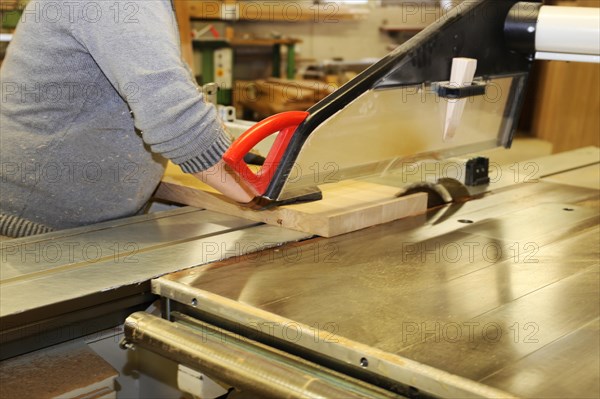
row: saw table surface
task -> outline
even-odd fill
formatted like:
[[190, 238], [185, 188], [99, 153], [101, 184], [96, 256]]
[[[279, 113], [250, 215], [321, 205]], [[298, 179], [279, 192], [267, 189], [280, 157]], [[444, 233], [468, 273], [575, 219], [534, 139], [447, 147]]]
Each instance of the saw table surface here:
[[231, 216], [187, 207], [175, 210], [140, 216], [36, 236], [0, 242], [0, 267], [0, 359], [4, 359], [120, 324], [134, 308], [153, 300], [149, 292], [149, 280], [167, 273], [229, 257], [240, 257], [270, 246], [278, 246], [286, 242], [306, 239], [308, 235]]
[[310, 239], [310, 235], [209, 211], [186, 208], [1, 243], [0, 303], [0, 357], [4, 359], [118, 325], [128, 315], [153, 298], [149, 291], [162, 296], [174, 312], [185, 310], [217, 326], [252, 333], [269, 344], [369, 382], [399, 381], [442, 397], [497, 397], [511, 395], [526, 397], [599, 397], [599, 217], [598, 152], [585, 156], [569, 154], [563, 163], [555, 157], [540, 165], [542, 179], [526, 180], [511, 175], [518, 184], [502, 181], [481, 198], [436, 209], [422, 215], [331, 238]]
[[398, 221], [333, 238], [307, 241], [264, 252], [260, 257], [243, 261], [225, 261], [168, 275], [152, 282], [154, 292], [179, 303], [191, 305], [208, 320], [226, 326], [247, 326], [265, 333], [299, 355], [314, 354], [343, 368], [363, 369], [376, 375], [397, 380], [403, 378], [407, 362], [413, 361], [519, 397], [599, 397], [599, 373], [599, 190], [538, 181], [508, 187], [479, 199], [432, 211], [426, 215]]

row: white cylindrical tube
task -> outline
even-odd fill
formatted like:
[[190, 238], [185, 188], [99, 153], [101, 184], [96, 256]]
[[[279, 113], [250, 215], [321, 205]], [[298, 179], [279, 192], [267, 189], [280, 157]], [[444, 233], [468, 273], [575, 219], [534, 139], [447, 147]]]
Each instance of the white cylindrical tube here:
[[563, 53], [593, 55], [595, 56], [600, 55], [600, 8], [574, 7], [548, 6], [542, 6], [539, 12], [535, 38], [535, 46], [537, 52], [548, 53]]

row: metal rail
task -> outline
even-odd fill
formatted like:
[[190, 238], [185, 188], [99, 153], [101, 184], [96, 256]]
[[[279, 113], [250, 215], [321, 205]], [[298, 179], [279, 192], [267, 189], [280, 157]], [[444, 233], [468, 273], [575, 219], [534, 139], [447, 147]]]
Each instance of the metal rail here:
[[179, 322], [171, 322], [143, 312], [139, 312], [131, 315], [125, 322], [125, 341], [137, 345], [192, 368], [199, 367], [208, 375], [216, 375], [220, 381], [267, 398], [345, 398], [349, 399], [364, 398], [380, 399], [389, 398], [400, 398], [401, 396], [368, 384], [250, 340], [244, 338], [181, 314], [173, 315]]

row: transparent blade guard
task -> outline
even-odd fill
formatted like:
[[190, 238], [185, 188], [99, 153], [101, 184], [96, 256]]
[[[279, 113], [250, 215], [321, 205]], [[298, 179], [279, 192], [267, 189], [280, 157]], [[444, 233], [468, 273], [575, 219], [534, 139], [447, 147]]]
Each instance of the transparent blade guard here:
[[[380, 176], [400, 172], [406, 165], [420, 159], [441, 159], [501, 146], [509, 146], [526, 83], [527, 73], [486, 79], [486, 93], [461, 99], [450, 99], [439, 96], [433, 84], [426, 84], [388, 89], [372, 89], [365, 92], [315, 129], [303, 145], [292, 167], [278, 199], [283, 200], [305, 193], [315, 186], [360, 177]], [[444, 141], [444, 123], [449, 101], [464, 101], [466, 105], [454, 137]]]
[[[509, 147], [523, 102], [525, 86], [534, 57], [534, 53], [513, 50], [513, 41], [507, 39], [506, 16], [520, 12], [518, 0], [480, 0], [473, 2], [462, 2], [446, 13], [442, 17], [308, 110], [308, 116], [296, 129], [262, 198], [273, 202], [290, 200], [319, 190], [316, 186], [359, 177], [374, 177], [399, 173], [408, 162], [424, 159], [439, 159], [501, 146]], [[464, 69], [457, 68], [453, 78], [454, 65], [464, 65]], [[471, 66], [474, 61], [476, 65], [474, 80]], [[449, 101], [461, 101], [449, 107]], [[458, 77], [460, 82], [447, 82]]]

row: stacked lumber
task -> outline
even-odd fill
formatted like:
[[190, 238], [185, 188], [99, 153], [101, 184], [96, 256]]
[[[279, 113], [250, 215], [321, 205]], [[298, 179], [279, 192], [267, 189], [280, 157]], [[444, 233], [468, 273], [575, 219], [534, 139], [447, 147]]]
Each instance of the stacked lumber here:
[[335, 91], [338, 88], [334, 85], [315, 80], [289, 80], [273, 78], [262, 80], [258, 80], [251, 83], [247, 83], [239, 85], [240, 91], [236, 94], [237, 100], [237, 105], [254, 111], [263, 117], [286, 111], [301, 111], [306, 110], [316, 103]]

